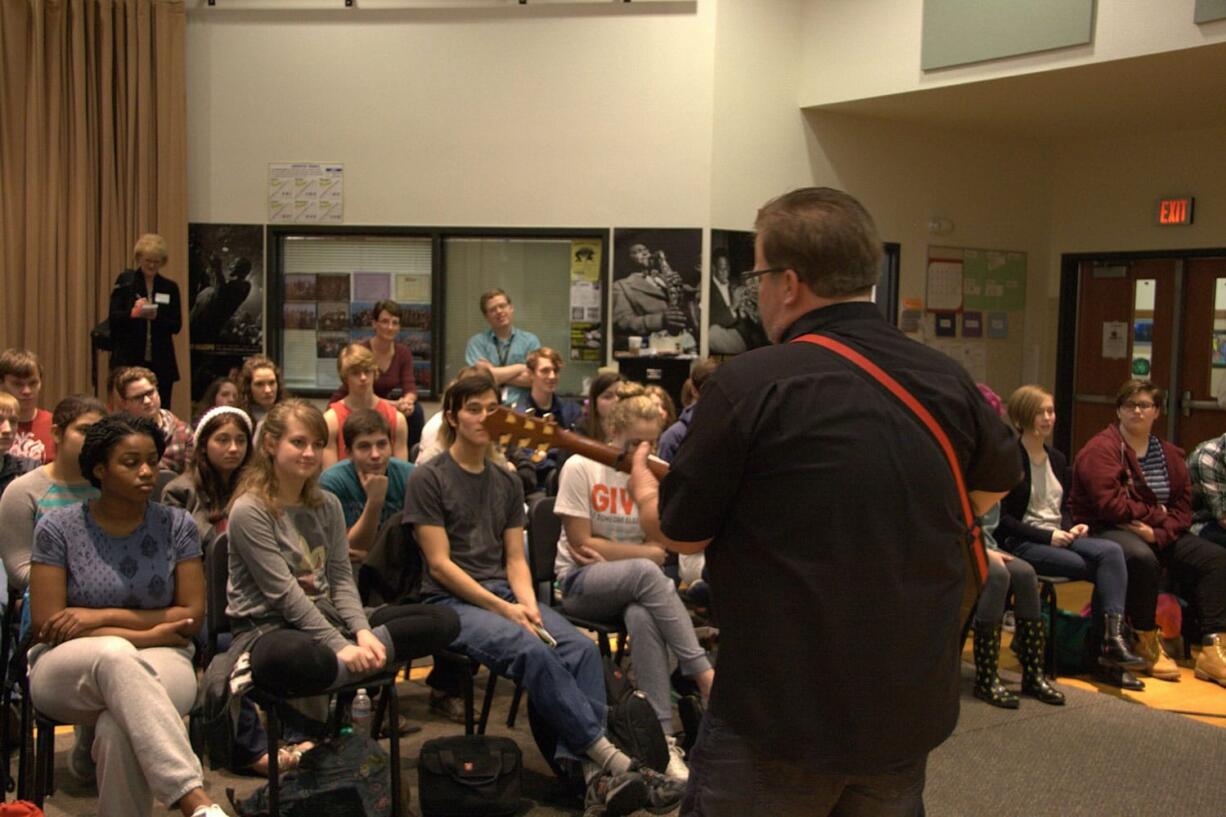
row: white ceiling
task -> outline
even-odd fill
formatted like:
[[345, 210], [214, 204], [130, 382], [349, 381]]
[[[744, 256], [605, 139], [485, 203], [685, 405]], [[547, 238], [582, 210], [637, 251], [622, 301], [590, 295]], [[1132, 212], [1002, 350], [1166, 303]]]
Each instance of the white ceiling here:
[[1048, 141], [1071, 137], [1081, 139], [1115, 134], [1175, 131], [1226, 126], [1226, 43], [1159, 54], [1012, 77], [818, 106], [808, 110], [855, 114], [930, 126]]

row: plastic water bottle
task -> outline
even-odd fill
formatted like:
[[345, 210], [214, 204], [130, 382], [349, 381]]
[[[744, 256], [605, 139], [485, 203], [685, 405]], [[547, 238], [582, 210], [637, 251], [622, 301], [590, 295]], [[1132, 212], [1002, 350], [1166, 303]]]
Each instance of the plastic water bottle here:
[[354, 734], [369, 736], [373, 717], [372, 702], [365, 688], [360, 688], [352, 701], [351, 710], [351, 722]]

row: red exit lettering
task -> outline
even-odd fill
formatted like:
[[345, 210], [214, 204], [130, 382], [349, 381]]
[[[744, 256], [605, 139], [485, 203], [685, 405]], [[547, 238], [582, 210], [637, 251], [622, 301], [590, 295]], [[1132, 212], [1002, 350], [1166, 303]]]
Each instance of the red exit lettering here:
[[1192, 223], [1192, 214], [1193, 198], [1176, 198], [1174, 199], [1160, 199], [1158, 205], [1158, 225], [1183, 225]]

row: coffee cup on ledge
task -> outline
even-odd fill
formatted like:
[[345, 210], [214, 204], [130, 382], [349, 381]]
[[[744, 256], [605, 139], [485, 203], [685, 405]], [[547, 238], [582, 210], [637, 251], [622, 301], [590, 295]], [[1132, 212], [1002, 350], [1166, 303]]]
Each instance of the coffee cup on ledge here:
[[640, 336], [629, 336], [627, 340], [627, 349], [632, 354], [637, 355], [642, 353], [643, 345], [643, 338]]

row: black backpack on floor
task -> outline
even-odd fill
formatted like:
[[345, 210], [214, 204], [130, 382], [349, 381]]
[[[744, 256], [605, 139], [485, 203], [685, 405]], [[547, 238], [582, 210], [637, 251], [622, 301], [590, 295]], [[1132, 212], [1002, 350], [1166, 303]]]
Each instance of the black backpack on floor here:
[[663, 730], [652, 706], [643, 692], [634, 687], [621, 668], [610, 657], [604, 656], [603, 661], [608, 708], [607, 731], [610, 741], [626, 754], [658, 772], [664, 772], [669, 762], [669, 750]]

